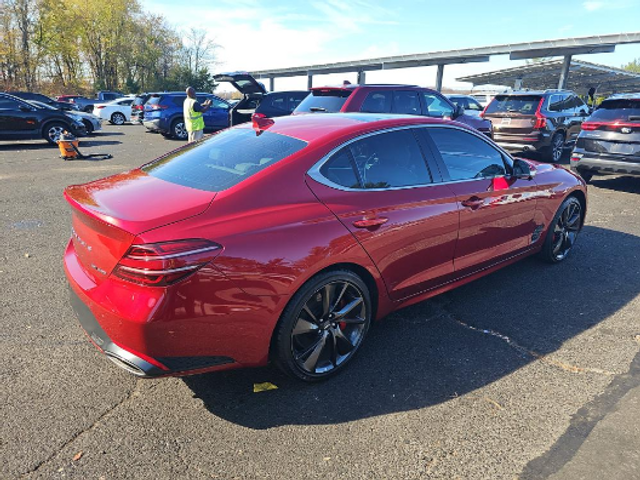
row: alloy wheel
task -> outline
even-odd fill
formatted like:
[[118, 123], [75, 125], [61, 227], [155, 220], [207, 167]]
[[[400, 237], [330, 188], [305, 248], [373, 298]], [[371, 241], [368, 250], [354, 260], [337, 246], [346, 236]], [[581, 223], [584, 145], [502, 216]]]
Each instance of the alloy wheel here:
[[324, 376], [339, 367], [353, 355], [361, 343], [366, 332], [369, 314], [363, 292], [352, 282], [345, 280], [338, 280], [326, 284], [312, 294], [300, 310], [291, 330], [291, 351], [296, 367], [306, 374], [317, 376]]
[[577, 202], [570, 202], [565, 207], [559, 216], [554, 227], [552, 242], [552, 254], [556, 261], [561, 261], [568, 255], [575, 242], [580, 229], [581, 219], [581, 205]]
[[173, 129], [174, 133], [175, 136], [180, 139], [184, 139], [188, 137], [188, 133], [185, 126], [184, 122], [179, 122], [177, 123], [176, 123]]
[[562, 156], [563, 151], [564, 141], [562, 135], [558, 134], [553, 137], [552, 146], [551, 145], [552, 150], [552, 158], [554, 163], [559, 162]]
[[123, 114], [119, 113], [114, 113], [111, 118], [111, 121], [116, 125], [120, 125], [124, 124], [126, 120]]
[[55, 144], [57, 142], [64, 131], [64, 127], [60, 125], [53, 125], [48, 129], [47, 134], [47, 135], [51, 142]]

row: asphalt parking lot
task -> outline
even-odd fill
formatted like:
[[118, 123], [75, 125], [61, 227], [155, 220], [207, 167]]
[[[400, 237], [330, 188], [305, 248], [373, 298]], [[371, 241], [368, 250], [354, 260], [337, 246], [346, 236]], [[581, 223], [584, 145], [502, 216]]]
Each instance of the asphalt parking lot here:
[[[554, 267], [530, 258], [453, 291], [391, 315], [373, 328], [362, 350], [345, 372], [329, 382], [309, 386], [284, 378], [274, 367], [195, 376], [182, 379], [139, 380], [112, 365], [87, 341], [69, 305], [61, 257], [70, 233], [70, 214], [62, 195], [62, 188], [133, 168], [181, 144], [132, 125], [106, 126], [102, 133], [81, 142], [82, 152], [111, 153], [115, 158], [103, 161], [62, 161], [57, 150], [40, 141], [15, 144], [0, 141], [0, 281], [2, 382], [0, 436], [1, 478], [153, 479], [356, 478], [512, 479], [563, 478], [622, 478], [640, 478], [640, 435], [640, 180], [620, 177], [598, 177], [590, 187], [588, 221], [569, 260]], [[278, 389], [254, 393], [255, 383], [272, 382]]]

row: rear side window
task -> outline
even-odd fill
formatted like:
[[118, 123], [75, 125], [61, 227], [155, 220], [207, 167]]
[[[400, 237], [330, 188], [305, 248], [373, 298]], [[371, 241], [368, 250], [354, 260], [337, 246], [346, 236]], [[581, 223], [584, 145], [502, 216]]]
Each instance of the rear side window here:
[[11, 99], [4, 97], [0, 97], [0, 109], [3, 110], [18, 110], [20, 105], [19, 103]]
[[392, 91], [380, 91], [378, 92], [370, 92], [365, 99], [361, 107], [360, 111], [370, 113], [391, 113]]
[[365, 189], [402, 187], [428, 184], [433, 181], [419, 146], [411, 130], [399, 130], [370, 136], [352, 143], [349, 148], [353, 157], [356, 169]]
[[421, 114], [421, 110], [419, 98], [417, 92], [411, 91], [404, 91], [400, 90], [398, 91], [394, 91], [392, 113], [405, 114], [417, 115]]
[[506, 170], [502, 154], [486, 142], [472, 134], [460, 130], [449, 128], [430, 128], [428, 131], [440, 153], [443, 161], [449, 173], [450, 180], [454, 181], [487, 178], [506, 175]]
[[529, 114], [534, 115], [542, 97], [534, 95], [515, 95], [511, 96], [507, 95], [497, 95], [487, 108], [484, 114], [501, 113], [510, 113]]
[[350, 152], [349, 147], [345, 147], [335, 154], [321, 167], [320, 172], [325, 178], [338, 185], [350, 188], [361, 188], [361, 185], [356, 175], [355, 164], [352, 156]]
[[173, 96], [171, 99], [175, 106], [182, 107], [186, 98], [186, 95], [180, 95], [178, 96]]
[[251, 129], [230, 129], [217, 134], [205, 141], [193, 144], [143, 167], [142, 170], [154, 177], [170, 182], [197, 189], [209, 191], [220, 191], [230, 188], [264, 169], [297, 152], [306, 146], [306, 142], [286, 136], [265, 131], [258, 135]]
[[595, 110], [589, 118], [589, 121], [613, 121], [620, 120], [626, 122], [635, 122], [640, 123], [640, 98], [638, 99], [616, 99], [603, 101], [596, 111]]
[[152, 105], [156, 105], [161, 104], [161, 99], [164, 97], [153, 95], [155, 96], [151, 96], [147, 103], [147, 104]]
[[306, 113], [313, 112], [332, 113], [339, 112], [346, 100], [351, 94], [353, 90], [331, 89], [322, 89], [318, 90], [313, 90], [298, 106], [294, 111], [298, 113], [302, 112]]

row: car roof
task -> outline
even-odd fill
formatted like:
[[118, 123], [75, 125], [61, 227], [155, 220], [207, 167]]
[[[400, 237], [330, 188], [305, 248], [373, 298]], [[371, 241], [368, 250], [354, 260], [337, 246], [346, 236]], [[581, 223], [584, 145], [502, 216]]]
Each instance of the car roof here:
[[[264, 129], [270, 132], [290, 136], [308, 142], [320, 142], [347, 135], [357, 135], [369, 131], [396, 127], [431, 124], [438, 125], [443, 124], [447, 125], [451, 124], [471, 130], [468, 126], [455, 122], [434, 118], [412, 115], [361, 113], [324, 113], [320, 114], [303, 114], [292, 116], [274, 117]], [[233, 128], [254, 128], [253, 124], [249, 122]]]
[[603, 101], [618, 99], [640, 99], [640, 92], [633, 92], [631, 93], [627, 93], [615, 94], [608, 97]]
[[310, 91], [327, 89], [334, 90], [351, 90], [368, 88], [373, 89], [395, 89], [400, 88], [417, 89], [421, 89], [432, 90], [426, 87], [421, 87], [417, 85], [405, 84], [344, 84], [342, 85], [329, 85], [316, 87], [312, 87]]
[[508, 92], [496, 94], [496, 96], [505, 96], [528, 95], [539, 95], [539, 96], [555, 94], [562, 93], [574, 94], [574, 92], [570, 90], [562, 89], [548, 89], [546, 90], [516, 90]]

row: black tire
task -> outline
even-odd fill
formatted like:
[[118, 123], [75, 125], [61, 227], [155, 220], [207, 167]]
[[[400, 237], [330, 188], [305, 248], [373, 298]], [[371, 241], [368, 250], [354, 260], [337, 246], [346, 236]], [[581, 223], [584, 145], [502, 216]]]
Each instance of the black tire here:
[[42, 132], [42, 136], [49, 144], [53, 145], [57, 145], [57, 140], [60, 134], [61, 134], [65, 131], [70, 131], [69, 126], [61, 122], [51, 122], [46, 124], [43, 128]]
[[575, 244], [578, 235], [582, 227], [582, 223], [584, 218], [584, 213], [580, 202], [575, 196], [571, 196], [565, 199], [554, 216], [546, 235], [540, 255], [540, 258], [549, 263], [559, 263], [566, 259]]
[[126, 118], [124, 114], [120, 112], [115, 112], [111, 115], [110, 122], [111, 123], [117, 125], [122, 125], [126, 122]]
[[285, 373], [297, 379], [307, 382], [315, 382], [325, 380], [337, 374], [348, 364], [364, 341], [372, 320], [372, 310], [369, 289], [359, 276], [348, 270], [337, 270], [319, 274], [311, 279], [298, 290], [285, 309], [274, 332], [272, 355], [275, 364]]
[[173, 121], [171, 125], [170, 132], [172, 137], [181, 140], [185, 140], [188, 138], [188, 134], [184, 120], [182, 118], [178, 118]]
[[565, 137], [563, 132], [556, 132], [552, 137], [549, 146], [543, 152], [543, 159], [550, 162], [554, 163], [558, 163], [561, 159], [564, 149]]
[[89, 135], [93, 134], [94, 129], [92, 124], [91, 121], [87, 120], [83, 120], [83, 123], [86, 129], [87, 133], [87, 135]]

